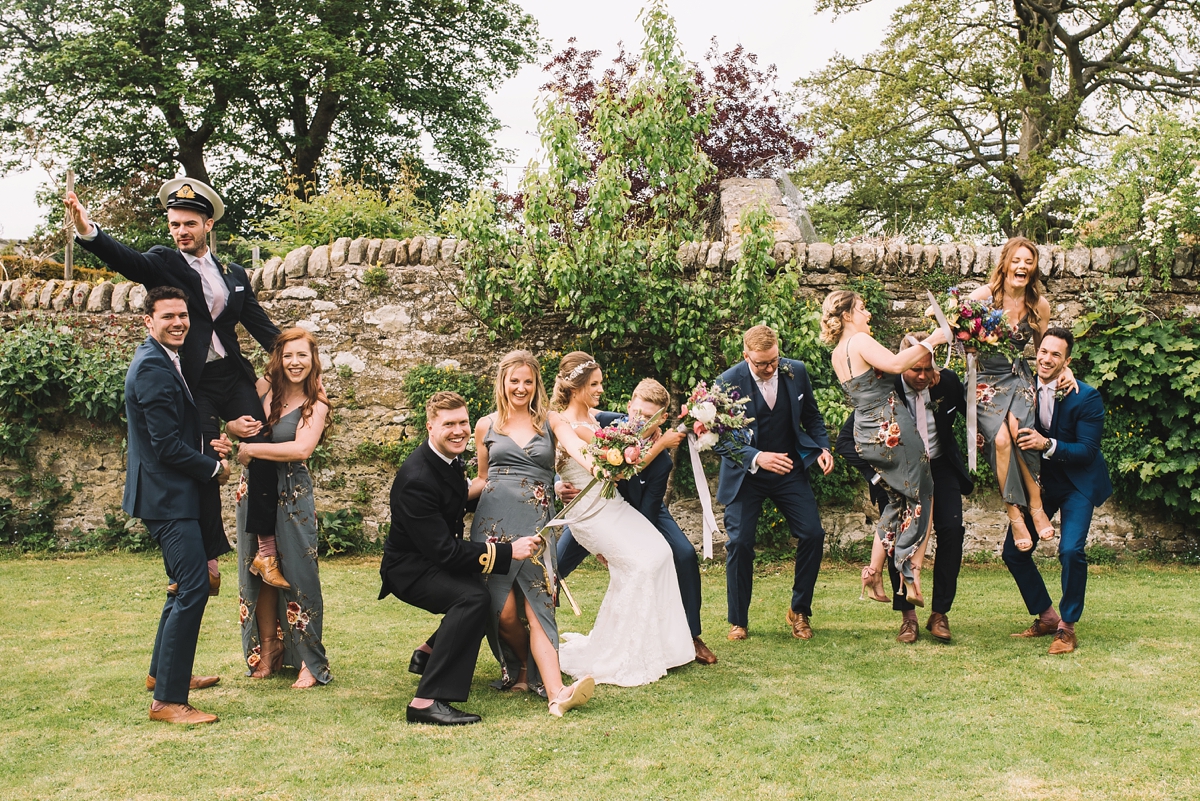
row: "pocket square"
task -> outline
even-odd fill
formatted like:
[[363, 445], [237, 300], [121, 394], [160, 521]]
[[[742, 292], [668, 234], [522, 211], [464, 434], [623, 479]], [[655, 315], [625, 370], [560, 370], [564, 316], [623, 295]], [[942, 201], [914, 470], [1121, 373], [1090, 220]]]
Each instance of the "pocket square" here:
[[797, 400], [800, 401], [805, 397], [804, 393], [801, 393], [801, 394], [797, 396]]
[[235, 288], [235, 292], [240, 292], [244, 291], [244, 286], [238, 284]]
[[946, 412], [947, 415], [951, 414], [955, 411], [956, 411], [957, 406], [951, 406]]

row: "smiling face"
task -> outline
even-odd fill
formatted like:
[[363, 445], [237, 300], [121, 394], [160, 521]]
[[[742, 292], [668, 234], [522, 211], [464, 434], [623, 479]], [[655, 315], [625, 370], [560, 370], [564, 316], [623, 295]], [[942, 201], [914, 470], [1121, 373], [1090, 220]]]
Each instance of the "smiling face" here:
[[520, 364], [509, 371], [504, 380], [504, 391], [508, 402], [513, 409], [527, 409], [536, 391], [536, 380], [532, 370], [528, 365]]
[[1036, 257], [1028, 247], [1022, 246], [1015, 249], [1012, 256], [1005, 269], [1005, 282], [1006, 294], [1019, 295], [1024, 292], [1030, 281], [1034, 279], [1037, 268]]
[[1037, 373], [1042, 382], [1049, 383], [1055, 381], [1071, 361], [1067, 342], [1063, 339], [1052, 335], [1044, 336], [1036, 354]]
[[213, 227], [213, 219], [205, 216], [199, 212], [186, 209], [172, 208], [167, 210], [168, 226], [172, 237], [177, 247], [181, 252], [195, 256], [203, 256], [207, 248], [206, 242], [208, 233]]
[[144, 321], [151, 336], [163, 346], [174, 351], [179, 351], [190, 327], [190, 320], [186, 301], [175, 298], [165, 298], [157, 301], [150, 314], [144, 315]]
[[761, 381], [767, 381], [775, 374], [779, 365], [779, 349], [776, 345], [766, 350], [752, 351], [743, 350], [743, 355], [749, 366], [752, 373]]
[[603, 395], [603, 376], [600, 368], [595, 368], [591, 373], [585, 383], [577, 392], [578, 398], [582, 401], [590, 408], [595, 408], [599, 405], [601, 396]]
[[295, 339], [284, 344], [281, 356], [282, 367], [285, 376], [290, 383], [301, 385], [313, 370], [313, 355], [309, 343], [303, 339]]
[[449, 458], [459, 455], [466, 449], [471, 432], [468, 409], [464, 406], [454, 409], [440, 410], [426, 423], [431, 445], [445, 456]]

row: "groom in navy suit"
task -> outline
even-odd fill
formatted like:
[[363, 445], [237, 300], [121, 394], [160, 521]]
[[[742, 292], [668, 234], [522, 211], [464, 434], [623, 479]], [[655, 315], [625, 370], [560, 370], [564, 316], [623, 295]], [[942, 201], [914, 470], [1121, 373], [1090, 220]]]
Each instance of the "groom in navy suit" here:
[[228, 462], [205, 455], [199, 412], [182, 374], [179, 355], [190, 325], [186, 294], [176, 287], [153, 287], [147, 294], [145, 322], [150, 334], [137, 350], [125, 380], [128, 453], [123, 508], [131, 517], [142, 519], [153, 539], [161, 546], [166, 574], [178, 584], [176, 595], [167, 594], [156, 638], [147, 684], [155, 692], [149, 719], [173, 723], [191, 724], [216, 722], [217, 718], [188, 705], [189, 691], [217, 683], [217, 677], [192, 677], [192, 671], [198, 634], [209, 595], [207, 561], [200, 524], [202, 490], [229, 478]]
[[810, 639], [813, 635], [809, 622], [813, 594], [823, 552], [824, 533], [807, 471], [816, 463], [828, 475], [834, 467], [828, 437], [804, 363], [779, 357], [778, 336], [770, 327], [758, 324], [744, 333], [744, 360], [721, 375], [718, 382], [736, 390], [741, 397], [750, 397], [751, 439], [736, 455], [722, 454], [717, 499], [725, 508], [728, 620], [731, 625], [728, 640], [746, 640], [752, 586], [756, 531], [764, 499], [770, 498], [788, 522], [791, 535], [798, 540], [792, 600], [785, 616], [795, 638]]
[[1016, 549], [1010, 527], [1003, 549], [1003, 559], [1014, 578], [1030, 613], [1039, 615], [1030, 628], [1014, 637], [1055, 636], [1048, 653], [1057, 654], [1073, 652], [1077, 644], [1075, 625], [1082, 615], [1087, 575], [1085, 548], [1094, 508], [1101, 505], [1113, 493], [1107, 466], [1100, 449], [1105, 412], [1099, 391], [1079, 381], [1079, 393], [1058, 392], [1057, 380], [1069, 363], [1075, 338], [1068, 329], [1052, 327], [1045, 332], [1037, 353], [1038, 392], [1036, 429], [1022, 428], [1017, 435], [1019, 448], [1042, 452], [1041, 479], [1045, 511], [1049, 517], [1061, 510], [1059, 556], [1062, 565], [1060, 615], [1056, 613], [1044, 582], [1032, 558], [1032, 551], [1022, 552]]

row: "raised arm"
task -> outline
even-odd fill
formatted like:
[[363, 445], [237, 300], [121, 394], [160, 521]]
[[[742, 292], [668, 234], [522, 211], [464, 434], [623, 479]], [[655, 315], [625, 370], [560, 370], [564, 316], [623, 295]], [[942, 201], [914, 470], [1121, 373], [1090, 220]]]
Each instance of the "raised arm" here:
[[[909, 369], [931, 352], [930, 348], [947, 343], [944, 330], [940, 328], [935, 331], [922, 343], [905, 349], [895, 354], [868, 335], [855, 334], [847, 345], [852, 357], [857, 356], [870, 367], [889, 374], [900, 374]], [[928, 343], [928, 349], [924, 343]]]
[[130, 280], [145, 285], [147, 289], [167, 283], [161, 274], [160, 266], [146, 255], [117, 241], [93, 224], [75, 192], [69, 192], [64, 203], [77, 235], [77, 240], [81, 246], [98, 257], [110, 267]]

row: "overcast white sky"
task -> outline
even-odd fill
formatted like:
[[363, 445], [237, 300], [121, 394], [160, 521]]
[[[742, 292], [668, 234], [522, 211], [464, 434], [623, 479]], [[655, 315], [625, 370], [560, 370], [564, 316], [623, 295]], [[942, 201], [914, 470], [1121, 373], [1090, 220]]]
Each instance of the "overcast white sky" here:
[[[681, 42], [689, 58], [700, 62], [714, 35], [723, 51], [740, 43], [759, 56], [759, 64], [777, 64], [781, 88], [787, 89], [795, 79], [820, 68], [835, 52], [857, 57], [877, 47], [892, 12], [900, 5], [900, 0], [875, 0], [865, 9], [833, 20], [832, 15], [814, 13], [814, 0], [671, 0], [668, 7], [676, 19]], [[603, 3], [578, 4], [554, 0], [518, 0], [539, 22], [542, 36], [549, 41], [553, 52], [564, 48], [569, 38], [575, 36], [581, 49], [599, 49], [606, 61], [616, 54], [618, 40], [633, 52], [639, 51], [643, 33], [636, 17], [646, 0], [607, 0]], [[506, 177], [514, 186], [522, 168], [536, 153], [538, 145], [533, 110], [539, 87], [547, 78], [538, 65], [529, 65], [493, 96], [492, 106], [505, 127], [498, 137], [500, 146], [518, 151], [514, 164], [504, 169]], [[45, 212], [34, 204], [34, 193], [47, 176], [38, 170], [0, 177], [0, 238], [20, 238], [29, 235]]]

